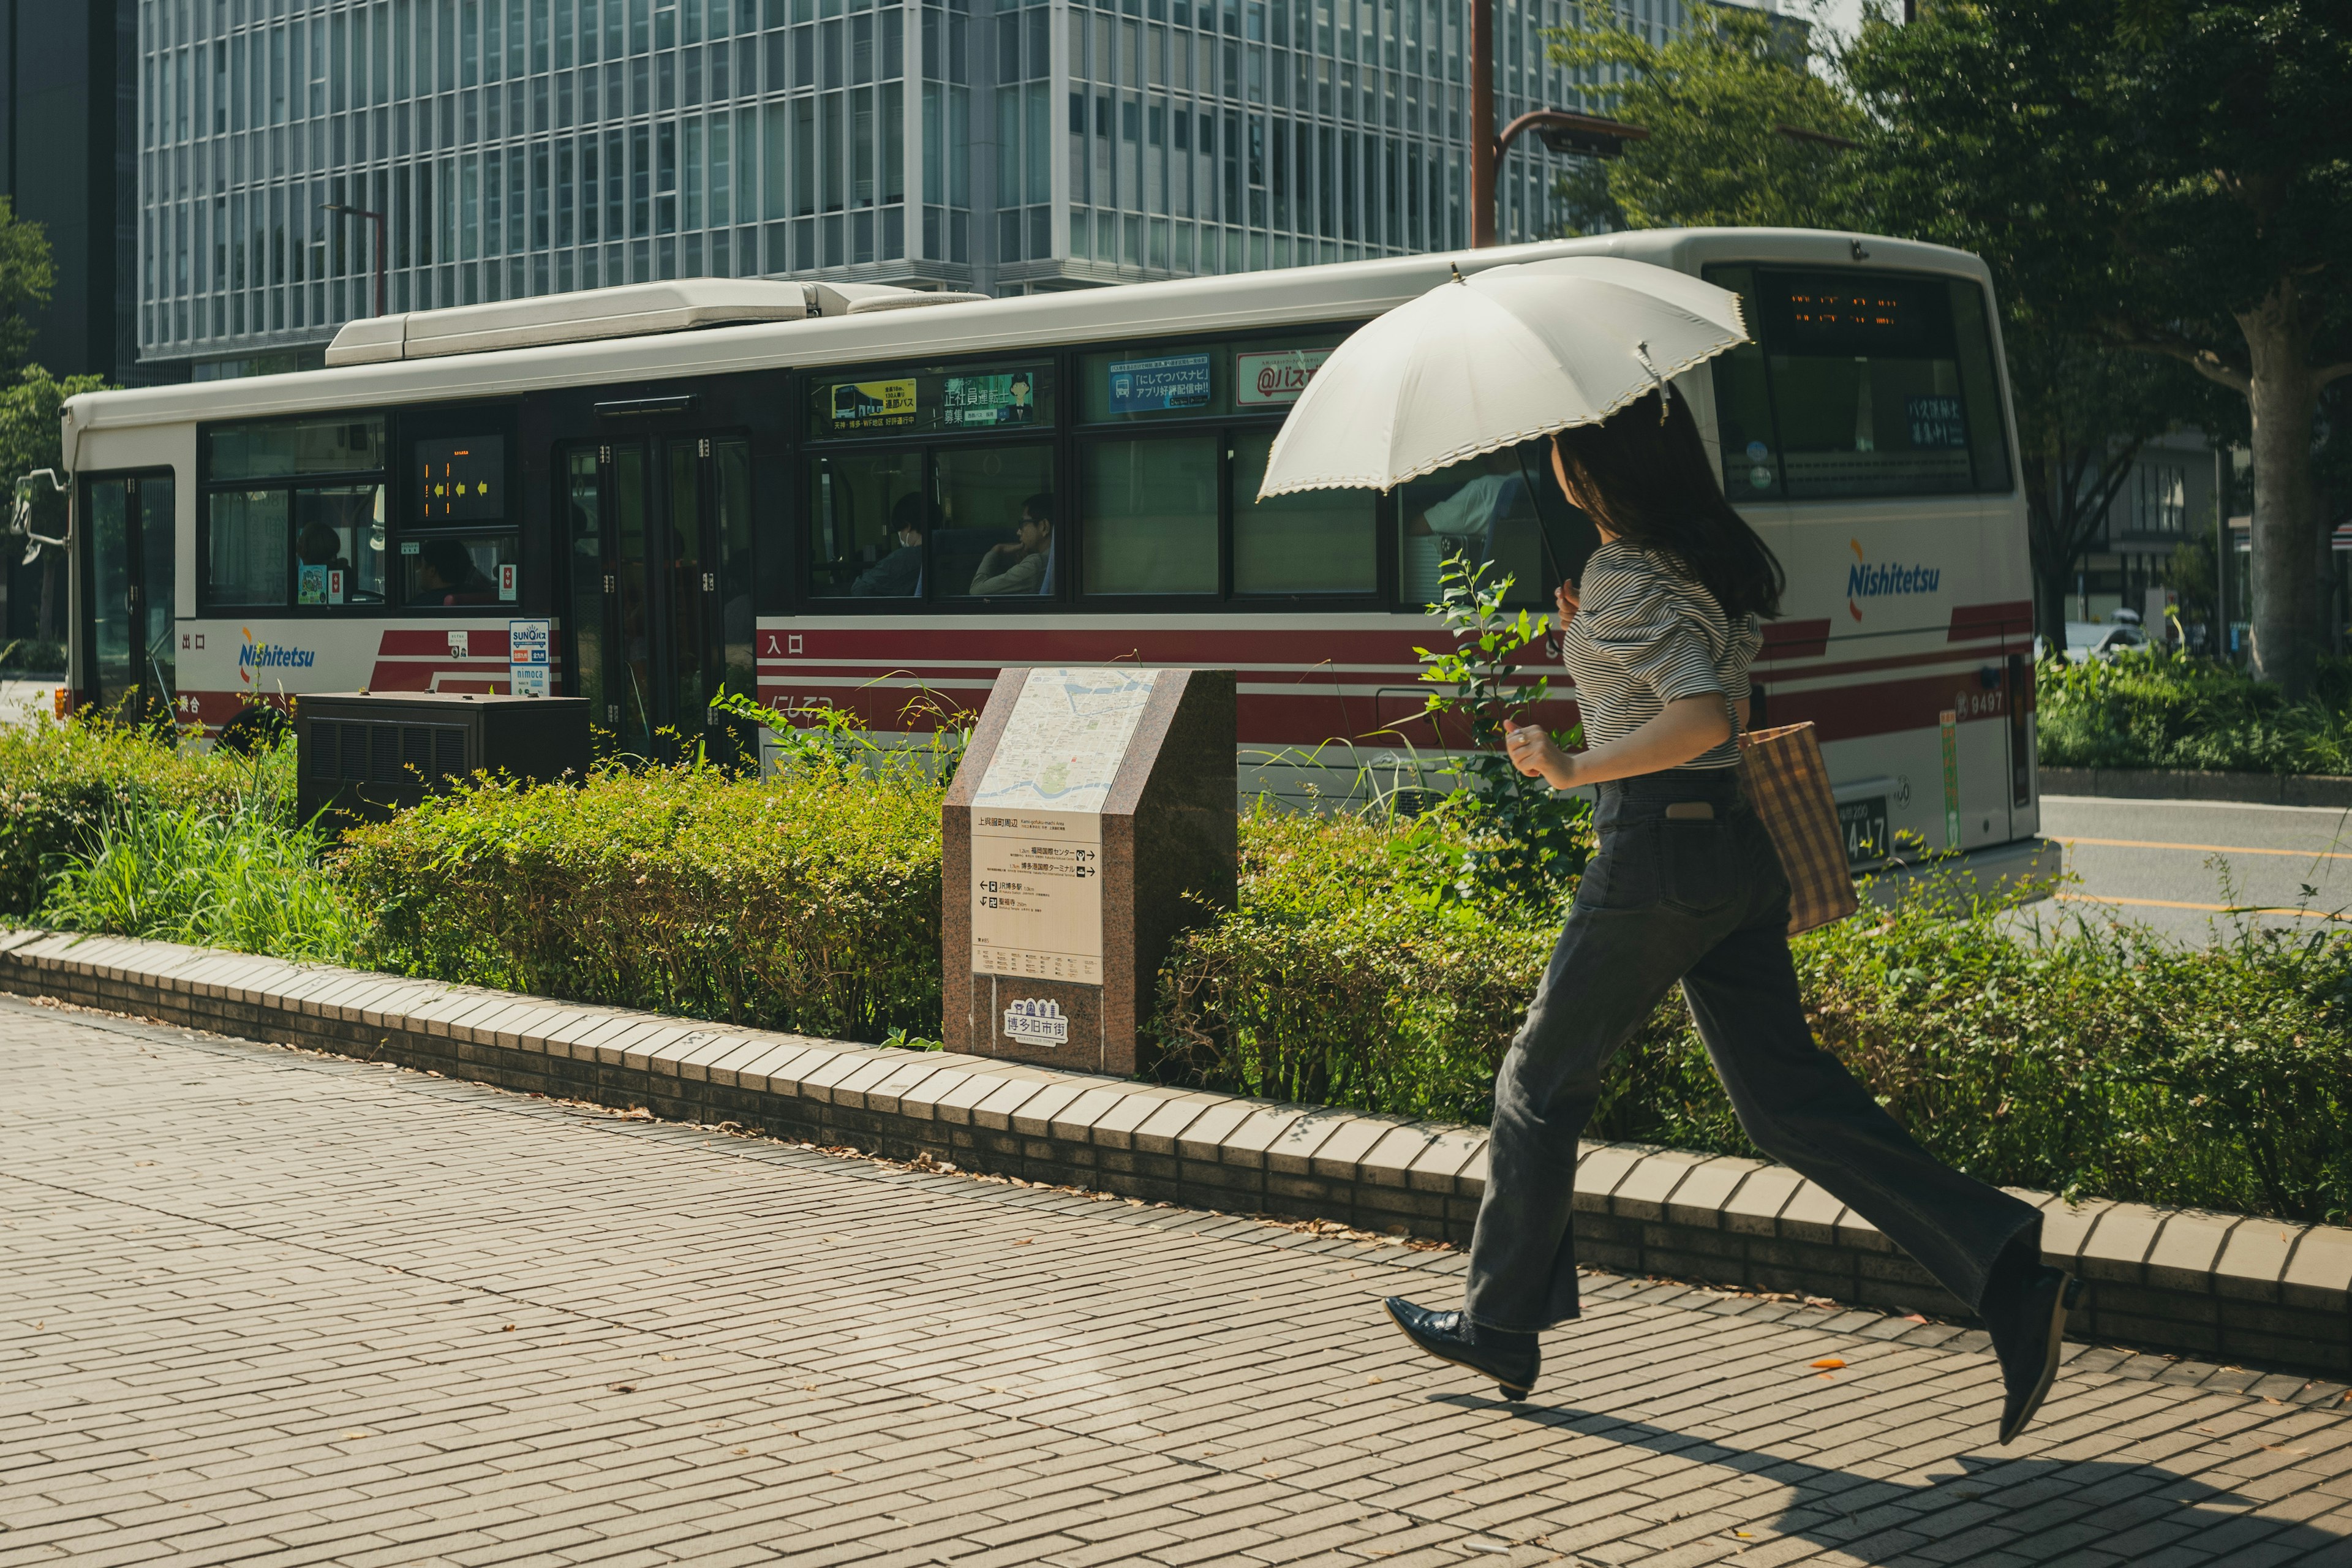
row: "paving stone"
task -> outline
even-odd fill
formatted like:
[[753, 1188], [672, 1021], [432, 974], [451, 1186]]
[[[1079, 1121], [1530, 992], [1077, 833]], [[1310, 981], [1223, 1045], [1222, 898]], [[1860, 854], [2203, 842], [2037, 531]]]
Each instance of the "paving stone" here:
[[[1316, 1239], [1274, 1225], [886, 1167], [347, 1060], [291, 1053], [0, 1000], [0, 1563], [432, 1564], [699, 1563], [1515, 1563], [1954, 1564], [2324, 1563], [2352, 1556], [2352, 1412], [2340, 1385], [2111, 1352], [2074, 1352], [2038, 1426], [2006, 1450], [1990, 1444], [1998, 1381], [1979, 1333], [1586, 1273], [1586, 1317], [1548, 1336], [1548, 1379], [1526, 1405], [1416, 1353], [1383, 1321], [1379, 1296], [1453, 1297], [1462, 1255]], [[1425, 1154], [1438, 1140], [1393, 1120], [1327, 1115], [1286, 1121], [1264, 1149], [1269, 1179], [1325, 1180], [1392, 1138]], [[705, 1061], [813, 1058], [872, 1100], [910, 1070], [1010, 1097], [1049, 1080], [761, 1037]], [[1767, 1167], [1687, 1161], [1660, 1208], [1705, 1172], [1769, 1228], [1794, 1193]], [[1113, 1115], [1180, 1123], [1208, 1101], [1109, 1086], [1090, 1126], [1104, 1154], [1147, 1159], [1098, 1135]], [[2324, 1301], [2336, 1259], [2323, 1243], [2296, 1284]], [[1301, 1122], [1321, 1121], [1286, 1174], [1271, 1167]], [[1440, 1199], [1402, 1183], [1377, 1190], [1395, 1201]], [[1753, 1232], [1726, 1244], [1808, 1245]], [[2242, 1310], [2321, 1311], [2241, 1299]]]

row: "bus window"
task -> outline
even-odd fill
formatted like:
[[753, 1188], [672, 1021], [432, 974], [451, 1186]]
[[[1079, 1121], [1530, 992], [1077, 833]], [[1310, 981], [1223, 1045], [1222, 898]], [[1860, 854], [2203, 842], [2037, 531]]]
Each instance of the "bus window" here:
[[208, 478], [216, 481], [371, 471], [383, 467], [384, 424], [381, 418], [353, 418], [346, 414], [305, 419], [220, 427], [208, 432]]
[[810, 466], [811, 593], [814, 596], [919, 597], [923, 590], [923, 537], [927, 521], [921, 498], [919, 450], [819, 457]]
[[1209, 434], [1160, 440], [1106, 440], [1087, 445], [1084, 460], [1084, 584], [1089, 594], [1214, 594], [1218, 588], [1217, 437]]
[[1538, 508], [1557, 500], [1530, 487], [1549, 484], [1549, 442], [1538, 440], [1468, 459], [1400, 488], [1400, 595], [1406, 607], [1433, 605], [1444, 596], [1443, 563], [1453, 557], [1494, 563], [1481, 583], [1493, 584], [1507, 575], [1513, 581], [1505, 603], [1539, 606], [1547, 603], [1549, 584], [1557, 580], [1559, 543], [1545, 533]]
[[289, 604], [289, 493], [283, 489], [216, 491], [209, 497], [208, 603], [218, 606], [279, 607]]
[[1375, 497], [1368, 490], [1319, 490], [1257, 500], [1275, 430], [1260, 429], [1236, 433], [1232, 444], [1231, 484], [1234, 523], [1234, 587], [1235, 594], [1284, 593], [1372, 594], [1377, 588]]
[[510, 530], [493, 532], [445, 532], [403, 539], [400, 547], [401, 572], [400, 604], [414, 609], [440, 609], [515, 604], [519, 574], [515, 535]]
[[1759, 268], [1710, 268], [1709, 279], [1741, 293], [1759, 345], [1723, 356], [1715, 374], [1726, 491], [1734, 500], [1783, 496], [1796, 500], [2003, 491], [2011, 487], [2005, 437], [1982, 291], [1970, 280], [1913, 274], [1796, 271]]
[[1047, 444], [940, 449], [932, 458], [932, 510], [937, 521], [929, 546], [938, 597], [1051, 597], [1057, 592], [1056, 510], [1053, 491], [1053, 447]]
[[377, 485], [296, 489], [290, 492], [296, 555], [296, 603], [302, 605], [383, 605], [384, 597], [383, 488]]
[[296, 421], [212, 427], [205, 431], [207, 490], [200, 509], [205, 529], [199, 598], [207, 607], [328, 610], [340, 606], [382, 606], [387, 595], [383, 420], [337, 415]]

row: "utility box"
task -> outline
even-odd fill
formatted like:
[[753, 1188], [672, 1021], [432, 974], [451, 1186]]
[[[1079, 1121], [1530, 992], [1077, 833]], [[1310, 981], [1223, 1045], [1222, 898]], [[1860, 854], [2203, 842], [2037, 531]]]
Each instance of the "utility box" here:
[[447, 780], [487, 769], [538, 783], [583, 775], [591, 762], [589, 703], [582, 698], [528, 698], [489, 693], [305, 693], [295, 703], [298, 742], [298, 811], [305, 822], [325, 810], [348, 820], [380, 821], [448, 787]]

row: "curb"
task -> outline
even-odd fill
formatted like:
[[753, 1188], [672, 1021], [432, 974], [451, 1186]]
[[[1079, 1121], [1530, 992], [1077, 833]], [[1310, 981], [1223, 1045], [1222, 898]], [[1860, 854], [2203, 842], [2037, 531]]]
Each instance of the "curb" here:
[[[1486, 1130], [1182, 1089], [982, 1058], [866, 1046], [154, 942], [22, 931], [0, 934], [0, 990], [431, 1071], [508, 1089], [646, 1110], [669, 1120], [746, 1124], [806, 1140], [1192, 1206], [1314, 1218], [1467, 1242], [1484, 1186]], [[2071, 1337], [2313, 1375], [2352, 1372], [2352, 1229], [2102, 1201], [2069, 1206], [2050, 1194], [2011, 1189], [2045, 1211], [2044, 1254], [2085, 1279]], [[1966, 1320], [1971, 1315], [1857, 1215], [1790, 1169], [1753, 1161], [1632, 1144], [1585, 1144], [1575, 1178], [1580, 1260], [1619, 1272], [1790, 1293]]]
[[2127, 798], [2199, 800], [2340, 808], [2352, 807], [2352, 775], [2277, 774], [2180, 770], [2082, 768], [2042, 765], [2037, 770], [2041, 795]]

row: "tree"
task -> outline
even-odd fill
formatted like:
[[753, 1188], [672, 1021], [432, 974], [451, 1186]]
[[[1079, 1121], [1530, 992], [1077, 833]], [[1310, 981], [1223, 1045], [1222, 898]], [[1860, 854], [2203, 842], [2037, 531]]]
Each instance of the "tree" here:
[[2253, 651], [2257, 675], [2301, 692], [2319, 652], [2319, 522], [2312, 463], [2315, 416], [2323, 392], [2352, 369], [2352, 13], [2298, 0], [1981, 0], [1926, 7], [1912, 26], [1871, 17], [1842, 63], [1868, 118], [1861, 165], [1864, 199], [1918, 216], [1940, 236], [1988, 254], [2048, 318], [2081, 323], [2123, 349], [2172, 358], [2245, 397], [2254, 453]]
[[2021, 321], [2013, 310], [2004, 332], [2027, 507], [2038, 625], [2054, 652], [2066, 648], [2064, 603], [2079, 564], [2104, 532], [2108, 511], [2129, 482], [2135, 461], [2147, 440], [2173, 426], [2199, 400], [2194, 379], [2184, 370], [2119, 350], [2090, 334]]
[[[107, 388], [106, 378], [96, 374], [69, 377], [60, 383], [38, 363], [23, 368], [14, 384], [0, 389], [0, 484], [6, 486], [5, 502], [12, 505], [17, 480], [41, 468], [62, 471], [61, 406], [66, 398]], [[60, 551], [43, 546], [40, 554], [43, 575], [39, 622], [35, 634], [45, 639], [59, 640], [63, 599], [58, 578], [63, 564]], [[61, 537], [66, 520], [66, 497], [48, 484], [37, 480], [29, 489], [34, 531], [52, 538]]]
[[35, 318], [49, 303], [54, 285], [54, 267], [44, 225], [15, 216], [11, 199], [0, 195], [0, 376], [12, 381], [26, 363], [35, 331]]
[[1843, 159], [1835, 144], [1784, 136], [1781, 125], [1840, 138], [1859, 133], [1859, 110], [1839, 84], [1812, 72], [1794, 31], [1760, 11], [1711, 5], [1693, 6], [1688, 28], [1660, 45], [1618, 23], [1614, 9], [1577, 7], [1568, 26], [1551, 34], [1549, 54], [1555, 62], [1591, 71], [1601, 83], [1584, 89], [1605, 111], [1651, 132], [1612, 161], [1591, 160], [1559, 182], [1572, 229], [1671, 226], [1847, 226]]

